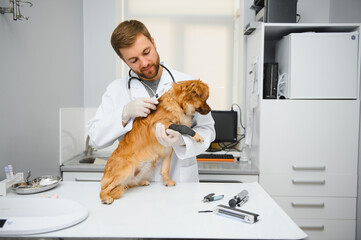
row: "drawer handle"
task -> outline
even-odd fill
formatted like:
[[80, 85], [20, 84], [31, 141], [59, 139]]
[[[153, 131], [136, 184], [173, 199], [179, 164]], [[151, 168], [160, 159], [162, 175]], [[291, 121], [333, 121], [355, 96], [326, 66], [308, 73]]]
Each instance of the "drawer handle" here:
[[200, 179], [199, 182], [204, 183], [243, 183], [242, 181], [236, 180], [222, 180], [206, 179]]
[[294, 207], [307, 207], [322, 208], [325, 206], [324, 202], [320, 203], [299, 203], [293, 202], [290, 204]]
[[75, 180], [77, 182], [99, 182], [102, 180], [99, 178], [80, 178], [76, 177]]
[[301, 229], [306, 230], [324, 230], [324, 225], [303, 225], [299, 226]]
[[293, 165], [292, 167], [295, 171], [299, 170], [303, 171], [301, 170], [307, 170], [305, 171], [309, 170], [324, 171], [326, 168], [326, 166], [301, 166]]
[[298, 180], [292, 179], [292, 183], [295, 184], [311, 184], [324, 185], [326, 181], [324, 180]]

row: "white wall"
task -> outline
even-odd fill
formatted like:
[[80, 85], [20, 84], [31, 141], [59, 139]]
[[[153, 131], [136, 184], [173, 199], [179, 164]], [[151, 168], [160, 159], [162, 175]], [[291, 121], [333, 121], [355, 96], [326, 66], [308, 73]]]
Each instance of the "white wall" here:
[[[29, 21], [12, 21], [12, 14], [0, 14], [0, 108], [1, 112], [0, 123], [0, 180], [5, 178], [4, 165], [13, 164], [14, 172], [31, 170], [34, 177], [48, 174], [59, 175], [59, 108], [66, 106], [83, 106], [84, 99], [83, 92], [83, 5], [82, 1], [64, 0], [30, 0], [35, 5], [31, 8], [26, 7], [22, 8], [22, 14], [30, 16]], [[5, 7], [9, 5], [9, 0], [0, 0], [0, 6]]]
[[112, 81], [116, 79], [116, 60], [117, 56], [110, 44], [110, 40], [112, 32], [119, 23], [116, 22], [116, 0], [108, 0], [104, 1], [96, 0], [86, 0], [84, 3], [84, 94], [84, 103], [85, 107], [98, 107], [100, 104], [102, 95], [105, 91], [107, 85]]
[[310, 0], [298, 0], [297, 9], [297, 13], [301, 15], [301, 17], [299, 22], [302, 23], [328, 23], [329, 21], [330, 9], [330, 0], [316, 0], [318, 1]]
[[361, 23], [361, 0], [345, 0], [341, 1], [337, 0], [330, 0], [330, 22], [333, 23]]

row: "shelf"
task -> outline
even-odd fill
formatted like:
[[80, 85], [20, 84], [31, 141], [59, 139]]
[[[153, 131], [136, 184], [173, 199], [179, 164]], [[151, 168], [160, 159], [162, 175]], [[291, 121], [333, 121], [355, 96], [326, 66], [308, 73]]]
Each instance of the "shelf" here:
[[255, 27], [262, 24], [264, 25], [265, 35], [265, 40], [279, 40], [284, 36], [290, 33], [297, 33], [310, 31], [321, 32], [347, 32], [358, 31], [360, 27], [360, 24], [331, 24], [327, 23], [321, 24], [309, 24], [287, 23], [252, 23], [251, 26]]

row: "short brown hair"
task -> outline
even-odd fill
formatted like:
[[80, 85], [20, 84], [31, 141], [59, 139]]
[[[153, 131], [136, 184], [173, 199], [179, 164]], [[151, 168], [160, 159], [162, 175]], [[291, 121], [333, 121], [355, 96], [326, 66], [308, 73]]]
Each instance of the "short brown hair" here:
[[136, 37], [138, 34], [142, 34], [147, 37], [152, 42], [152, 38], [148, 30], [145, 25], [141, 22], [136, 20], [127, 20], [122, 22], [115, 28], [111, 37], [111, 44], [113, 48], [119, 57], [123, 59], [123, 58], [119, 50], [119, 49], [123, 48], [128, 47], [134, 44]]

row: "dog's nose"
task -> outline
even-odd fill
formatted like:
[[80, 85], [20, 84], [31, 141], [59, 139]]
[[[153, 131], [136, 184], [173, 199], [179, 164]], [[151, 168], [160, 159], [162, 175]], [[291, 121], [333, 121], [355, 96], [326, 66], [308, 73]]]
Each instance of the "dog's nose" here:
[[208, 104], [204, 104], [204, 105], [200, 107], [198, 112], [203, 115], [208, 114], [211, 110], [211, 109]]

